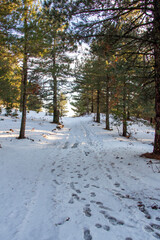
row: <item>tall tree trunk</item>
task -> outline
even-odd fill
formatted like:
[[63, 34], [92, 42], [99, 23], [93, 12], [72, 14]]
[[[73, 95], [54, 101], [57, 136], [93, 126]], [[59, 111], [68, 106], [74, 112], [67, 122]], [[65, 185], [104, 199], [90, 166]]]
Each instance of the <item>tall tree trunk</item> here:
[[93, 94], [94, 92], [92, 88], [92, 98], [91, 109], [91, 113], [94, 113], [94, 101]]
[[109, 127], [110, 124], [109, 123], [109, 79], [107, 75], [106, 86], [106, 129], [109, 130], [110, 129], [110, 125]]
[[130, 120], [130, 95], [128, 95], [127, 100], [127, 120]]
[[97, 93], [97, 111], [96, 122], [100, 123], [100, 91], [98, 88]]
[[23, 74], [23, 68], [22, 70], [22, 74], [21, 83], [21, 87], [20, 92], [21, 90], [20, 97], [20, 106], [19, 109], [21, 113], [23, 110], [23, 77], [24, 79]]
[[130, 120], [130, 112], [128, 108], [127, 113], [127, 120]]
[[57, 79], [55, 75], [54, 77], [54, 84], [53, 99], [53, 123], [57, 123], [58, 125], [59, 121], [59, 115], [58, 106], [57, 91]]
[[27, 30], [28, 32], [27, 25], [27, 16], [24, 21], [24, 52], [23, 62], [22, 79], [22, 85], [21, 89], [22, 93], [22, 114], [21, 125], [19, 139], [24, 139], [25, 137], [26, 118], [26, 112], [27, 96], [27, 71], [28, 64], [27, 47]]
[[56, 45], [55, 38], [54, 39], [54, 48], [52, 57], [53, 59], [53, 71], [52, 75], [53, 79], [53, 123], [57, 123], [58, 125], [59, 121], [59, 114], [58, 105], [58, 101], [57, 94], [58, 96], [57, 80], [56, 71], [55, 73], [56, 65], [56, 61], [55, 46]]
[[126, 80], [124, 80], [123, 83], [123, 136], [126, 137], [127, 133], [127, 121], [126, 118], [127, 120], [126, 111]]
[[86, 111], [88, 115], [89, 113], [89, 102], [90, 104], [89, 95], [89, 91], [87, 89], [86, 102]]
[[155, 110], [156, 114], [155, 119], [156, 124], [155, 129], [155, 134], [154, 147], [153, 152], [160, 155], [160, 0], [154, 0], [154, 31], [153, 33], [155, 37], [154, 55], [155, 59]]

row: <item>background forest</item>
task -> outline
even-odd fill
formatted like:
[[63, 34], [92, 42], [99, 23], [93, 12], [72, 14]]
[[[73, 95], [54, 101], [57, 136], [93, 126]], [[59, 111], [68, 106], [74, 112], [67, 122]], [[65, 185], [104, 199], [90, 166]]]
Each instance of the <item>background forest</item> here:
[[[53, 123], [59, 123], [59, 117], [65, 115], [66, 93], [72, 95], [72, 106], [77, 116], [92, 113], [96, 113], [96, 117], [95, 121], [100, 122], [100, 113], [105, 113], [106, 117], [106, 129], [110, 131], [109, 114], [111, 114], [118, 120], [123, 122], [123, 136], [127, 136], [127, 122], [132, 117], [148, 119], [155, 127], [155, 139], [153, 152], [160, 155], [160, 0], [155, 0], [101, 1], [97, 0], [89, 1], [70, 1], [64, 0], [58, 1], [46, 0], [42, 1], [26, 0], [2, 0], [0, 6], [0, 104], [6, 108], [6, 113], [9, 114], [13, 109], [22, 111], [22, 118], [19, 138], [25, 138], [25, 134], [26, 116], [27, 110], [32, 110], [39, 111], [43, 108], [48, 109], [48, 112], [53, 113]], [[79, 43], [83, 46], [83, 42], [87, 43], [89, 49], [81, 59], [76, 56], [80, 53], [77, 50]]]

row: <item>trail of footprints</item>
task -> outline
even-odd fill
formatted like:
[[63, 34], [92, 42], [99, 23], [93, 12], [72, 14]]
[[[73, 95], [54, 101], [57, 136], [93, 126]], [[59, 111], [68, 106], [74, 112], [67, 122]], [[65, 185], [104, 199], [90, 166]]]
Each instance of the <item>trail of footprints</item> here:
[[156, 217], [155, 220], [157, 220], [155, 221], [159, 223], [151, 223], [150, 224], [145, 226], [144, 228], [147, 232], [152, 234], [154, 238], [155, 236], [156, 239], [160, 239], [160, 217]]
[[[73, 180], [68, 184], [73, 192], [72, 193], [70, 200], [67, 202], [70, 204], [74, 204], [75, 201], [80, 201], [83, 205], [84, 204], [83, 209], [83, 213], [85, 217], [90, 218], [92, 217], [92, 207], [95, 208], [93, 204], [97, 206], [99, 210], [99, 212], [104, 218], [108, 220], [108, 223], [112, 225], [113, 226], [121, 225], [121, 226], [125, 225], [124, 221], [118, 219], [109, 214], [113, 210], [108, 207], [103, 205], [103, 203], [99, 201], [95, 201], [94, 198], [96, 197], [96, 193], [93, 191], [89, 191], [89, 190], [94, 188], [94, 189], [98, 190], [100, 188], [96, 183], [99, 179], [100, 178], [96, 176], [94, 177], [90, 177], [90, 183], [87, 183], [87, 179], [84, 178], [89, 174], [89, 166], [85, 167], [83, 167], [80, 172], [80, 170], [78, 170], [85, 161], [84, 160], [81, 164], [77, 164], [74, 168], [72, 167], [71, 169], [74, 169], [70, 172], [71, 176], [69, 177]], [[152, 223], [150, 223], [144, 227], [144, 230], [150, 234], [156, 239], [160, 239], [160, 224]], [[55, 161], [52, 165], [52, 167], [54, 167], [51, 171], [52, 174], [55, 174], [56, 170], [62, 172], [58, 174], [57, 173], [57, 177], [61, 176], [65, 170], [64, 171], [62, 167], [63, 165], [63, 159], [61, 159], [58, 166], [55, 167]], [[86, 198], [80, 196], [83, 191], [77, 188], [79, 180], [82, 185], [83, 189], [87, 191], [90, 198], [90, 203], [83, 204], [83, 203], [87, 201]], [[140, 203], [139, 201], [137, 206], [140, 211], [144, 213], [144, 214], [147, 219], [151, 219], [150, 215], [146, 209], [145, 205], [141, 202]], [[98, 229], [102, 229], [104, 231], [110, 231], [110, 226], [108, 225], [104, 225], [100, 223], [95, 223], [95, 227]], [[89, 229], [85, 227], [84, 232], [84, 240], [92, 240], [92, 236]], [[109, 168], [105, 166], [106, 171], [106, 175], [110, 181], [113, 178], [110, 174], [110, 170]], [[56, 179], [52, 180], [57, 186], [62, 184], [61, 182]], [[115, 182], [114, 186], [119, 189], [120, 185], [118, 182]], [[127, 198], [127, 196], [124, 196], [120, 194], [122, 193], [116, 194], [116, 195], [123, 198]], [[76, 148], [78, 145], [78, 143], [74, 143], [76, 144], [73, 144], [72, 148]], [[68, 143], [66, 143], [63, 148], [65, 149], [68, 148]], [[157, 217], [155, 220], [160, 223], [160, 217]], [[91, 163], [91, 167], [94, 167], [96, 171], [96, 165]], [[91, 153], [88, 152], [84, 152], [86, 157]], [[132, 238], [128, 237], [124, 240], [132, 240]], [[71, 164], [67, 164], [67, 169], [70, 169], [70, 165]], [[114, 163], [111, 163], [112, 167], [114, 167]], [[74, 179], [77, 179], [78, 181], [74, 181]], [[94, 184], [91, 184], [92, 180]], [[135, 200], [134, 197], [133, 200]]]
[[[73, 168], [73, 166], [71, 169], [73, 169], [70, 173], [71, 174], [70, 178], [73, 179], [69, 184], [70, 187], [73, 191], [70, 200], [67, 202], [70, 204], [74, 204], [75, 201], [81, 201], [83, 205], [85, 201], [87, 201], [85, 198], [80, 196], [81, 194], [81, 190], [77, 188], [78, 182], [80, 181], [82, 184], [84, 189], [86, 189], [87, 190], [90, 197], [90, 203], [84, 205], [83, 208], [83, 213], [85, 217], [90, 218], [92, 217], [92, 213], [91, 206], [93, 204], [97, 206], [99, 210], [99, 213], [103, 215], [104, 217], [108, 219], [109, 223], [114, 226], [115, 225], [122, 225], [125, 223], [122, 221], [118, 220], [114, 217], [110, 216], [107, 212], [108, 211], [112, 211], [111, 209], [103, 205], [103, 203], [99, 201], [95, 201], [94, 198], [96, 197], [96, 193], [93, 190], [89, 192], [90, 189], [97, 189], [97, 191], [100, 187], [96, 183], [99, 179], [100, 178], [96, 176], [94, 177], [90, 177], [90, 182], [89, 184], [85, 178], [88, 174], [89, 167], [83, 167], [80, 172], [80, 170], [78, 170], [81, 166], [82, 165], [78, 164]], [[63, 162], [62, 163], [63, 158], [59, 163], [59, 165], [55, 167], [55, 161], [52, 165], [54, 167], [51, 171], [54, 175], [57, 169], [58, 173], [59, 171], [64, 172], [62, 168]], [[110, 226], [101, 224], [102, 223], [95, 223], [95, 227], [98, 229], [102, 229], [104, 231], [110, 231]], [[89, 229], [85, 227], [84, 232], [84, 240], [92, 240], [92, 236]], [[56, 179], [52, 180], [57, 186], [62, 184], [61, 182]], [[63, 147], [63, 149], [67, 149], [69, 145], [67, 141]], [[87, 157], [90, 153], [91, 152], [85, 151], [84, 152], [85, 156]], [[70, 148], [75, 148], [79, 145], [76, 143]], [[96, 165], [91, 163], [91, 167], [95, 168], [95, 172], [96, 170]], [[120, 186], [120, 184], [116, 182], [115, 184], [116, 188]], [[111, 175], [109, 174], [106, 176], [110, 179], [112, 179]], [[70, 166], [70, 164], [67, 164], [67, 169], [70, 169]], [[63, 221], [65, 222], [56, 225], [61, 225], [65, 223], [67, 221]], [[59, 173], [58, 175], [57, 173], [57, 177], [63, 175]], [[76, 180], [77, 178], [82, 180], [74, 181], [75, 178]], [[108, 170], [107, 168], [108, 172], [110, 172], [109, 168]], [[87, 182], [84, 185], [83, 183]], [[94, 183], [92, 185], [91, 182], [92, 182]], [[85, 160], [83, 163], [85, 164]], [[83, 174], [81, 172], [82, 170]]]
[[[114, 216], [109, 215], [107, 211], [111, 211], [113, 210], [108, 207], [104, 206], [102, 202], [93, 200], [92, 201], [91, 199], [90, 204], [85, 204], [83, 208], [83, 212], [86, 217], [88, 218], [92, 217], [91, 203], [92, 204], [96, 204], [99, 209], [99, 213], [103, 215], [107, 220], [108, 218], [109, 223], [114, 226], [117, 225], [124, 225], [124, 222], [113, 217]], [[84, 198], [79, 198], [81, 197], [77, 194], [82, 192], [78, 189], [77, 189], [75, 185], [79, 183], [77, 182], [71, 182], [70, 185], [71, 189], [75, 191], [77, 193], [72, 193], [72, 196], [70, 200], [69, 201], [70, 205], [74, 203], [74, 200], [78, 201], [87, 200]], [[95, 223], [95, 227], [99, 229], [101, 229], [105, 231], [110, 231], [110, 226], [108, 225], [104, 225], [99, 223]], [[84, 239], [87, 240], [92, 239], [92, 237], [89, 229], [85, 229], [84, 232]], [[83, 186], [86, 189], [93, 187], [99, 188], [98, 186], [94, 185], [87, 184]], [[93, 192], [90, 192], [90, 196], [91, 198], [96, 196], [97, 195]], [[100, 179], [97, 177], [95, 177], [90, 179], [93, 181], [97, 181]]]

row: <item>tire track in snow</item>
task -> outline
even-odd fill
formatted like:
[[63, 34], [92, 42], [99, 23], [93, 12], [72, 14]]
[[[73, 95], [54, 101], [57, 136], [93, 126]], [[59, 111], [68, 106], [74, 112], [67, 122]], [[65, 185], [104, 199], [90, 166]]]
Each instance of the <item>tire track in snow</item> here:
[[[51, 179], [49, 179], [49, 174], [47, 174], [48, 168], [43, 163], [43, 165], [39, 170], [40, 174], [39, 175], [36, 179], [34, 184], [34, 188], [32, 190], [33, 194], [27, 202], [26, 207], [26, 212], [22, 221], [21, 222], [17, 227], [16, 233], [13, 240], [25, 240], [46, 239], [44, 238], [48, 236], [43, 236], [43, 233], [46, 232], [47, 227], [49, 235], [47, 239], [52, 239], [52, 237], [57, 236], [56, 229], [53, 228], [53, 218], [54, 216], [52, 211], [50, 210], [54, 207], [53, 196], [54, 188], [49, 185], [52, 185]], [[52, 190], [53, 192], [51, 192], [51, 188]], [[45, 214], [48, 213], [48, 215]]]

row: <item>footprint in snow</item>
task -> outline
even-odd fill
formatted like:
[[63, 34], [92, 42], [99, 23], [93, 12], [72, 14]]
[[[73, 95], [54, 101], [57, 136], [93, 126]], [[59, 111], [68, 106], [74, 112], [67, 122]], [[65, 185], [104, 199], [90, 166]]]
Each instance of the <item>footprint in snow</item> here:
[[112, 177], [112, 176], [107, 174], [107, 176], [111, 181]]
[[55, 181], [55, 184], [60, 185], [60, 184], [57, 180], [53, 180], [54, 183]]
[[147, 210], [146, 209], [144, 204], [140, 201], [139, 201], [137, 205], [140, 211], [144, 213], [144, 214], [147, 219], [151, 219], [151, 217]]
[[104, 204], [103, 203], [98, 201], [95, 203], [100, 206]]
[[78, 178], [82, 178], [84, 176], [82, 174], [78, 174]]
[[103, 228], [104, 230], [109, 231], [110, 229], [111, 228], [107, 225], [104, 225]]
[[91, 215], [91, 210], [87, 204], [83, 209], [84, 214], [88, 217], [91, 217], [92, 213]]
[[87, 167], [83, 168], [83, 170], [85, 171], [89, 168]]
[[160, 239], [160, 234], [156, 232], [152, 235], [157, 239]]
[[85, 154], [87, 157], [90, 153], [91, 152], [85, 152]]
[[80, 193], [82, 192], [78, 189], [74, 190], [78, 193]]
[[98, 228], [102, 228], [102, 225], [100, 224], [96, 224], [94, 225]]
[[90, 233], [90, 230], [86, 228], [85, 230], [84, 228], [84, 239], [87, 240], [92, 240], [92, 237]]
[[77, 148], [78, 147], [78, 143], [77, 143], [73, 144], [74, 145], [70, 148]]
[[75, 203], [74, 202], [73, 196], [69, 201], [68, 203], [71, 204]]
[[151, 223], [150, 225], [152, 228], [160, 231], [160, 225]]
[[79, 200], [80, 199], [78, 195], [74, 193], [73, 192], [72, 196], [74, 199]]
[[102, 226], [101, 224], [96, 224], [94, 225], [98, 228], [102, 228], [106, 231], [109, 231], [110, 229], [111, 228], [107, 225]]
[[70, 220], [70, 219], [71, 218], [67, 217], [65, 218], [60, 222], [55, 224], [56, 226], [61, 225], [62, 225], [66, 222]]
[[87, 199], [85, 198], [81, 198], [82, 201], [85, 201]]
[[99, 187], [100, 186], [92, 185], [92, 187], [99, 188]]
[[66, 142], [64, 146], [63, 145], [63, 149], [67, 149], [69, 144], [69, 142]]
[[154, 230], [151, 226], [147, 225], [143, 228], [148, 232], [154, 232]]
[[108, 207], [101, 205], [100, 204], [99, 208], [111, 211], [113, 210]]
[[124, 225], [124, 222], [116, 219], [115, 217], [110, 216], [108, 217], [107, 217], [109, 221], [112, 225]]
[[70, 187], [74, 190], [75, 190], [74, 183], [72, 181], [70, 184]]
[[93, 192], [91, 192], [90, 195], [91, 197], [95, 197], [97, 195]]
[[112, 225], [124, 225], [124, 222], [115, 218], [115, 217], [110, 216], [106, 211], [103, 210], [99, 212], [104, 215], [105, 219], [106, 217]]
[[114, 185], [117, 187], [120, 187], [120, 185], [117, 181]]

